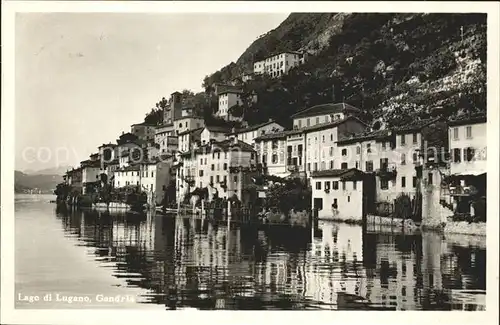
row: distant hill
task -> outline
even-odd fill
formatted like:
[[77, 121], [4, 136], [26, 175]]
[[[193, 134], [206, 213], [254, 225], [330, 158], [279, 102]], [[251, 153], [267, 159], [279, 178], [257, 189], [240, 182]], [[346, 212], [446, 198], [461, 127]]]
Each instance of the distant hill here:
[[27, 170], [23, 171], [24, 174], [31, 175], [63, 175], [67, 172], [66, 171], [72, 168], [71, 166], [57, 166], [59, 167], [54, 167], [38, 170]]
[[24, 173], [20, 171], [15, 171], [15, 192], [20, 193], [32, 189], [38, 189], [44, 192], [50, 192], [55, 189], [58, 183], [62, 182], [62, 175], [55, 175], [43, 174], [29, 175]]

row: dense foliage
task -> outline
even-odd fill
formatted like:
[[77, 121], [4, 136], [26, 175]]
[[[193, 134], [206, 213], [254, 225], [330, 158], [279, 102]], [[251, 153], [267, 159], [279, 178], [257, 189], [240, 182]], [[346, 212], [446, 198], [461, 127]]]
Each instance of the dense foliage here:
[[440, 106], [445, 116], [453, 115], [459, 110], [486, 110], [486, 14], [400, 14], [358, 13], [345, 15], [325, 14], [293, 14], [276, 29], [254, 42], [236, 63], [232, 63], [214, 74], [206, 77], [203, 83], [209, 94], [211, 85], [216, 82], [228, 82], [240, 74], [256, 60], [272, 53], [284, 50], [296, 50], [300, 47], [314, 49], [314, 39], [324, 38], [324, 31], [336, 24], [340, 26], [330, 33], [327, 44], [303, 65], [296, 68], [280, 79], [258, 78], [244, 85], [245, 96], [258, 95], [258, 103], [249, 103], [243, 110], [244, 119], [251, 125], [272, 118], [287, 125], [290, 115], [301, 109], [317, 104], [334, 101], [344, 101], [362, 109], [366, 112], [365, 119], [369, 120], [373, 117], [382, 117], [391, 125], [401, 125], [414, 119], [428, 117], [435, 106]]

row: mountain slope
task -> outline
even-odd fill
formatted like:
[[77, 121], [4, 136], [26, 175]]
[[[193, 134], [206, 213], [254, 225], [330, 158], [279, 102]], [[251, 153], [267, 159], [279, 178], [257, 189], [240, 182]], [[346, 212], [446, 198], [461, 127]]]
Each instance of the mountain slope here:
[[14, 182], [15, 188], [16, 193], [26, 190], [34, 189], [38, 189], [44, 192], [50, 192], [56, 188], [57, 184], [63, 180], [61, 175], [29, 175], [19, 171], [15, 171], [15, 178]]
[[253, 124], [272, 118], [286, 124], [291, 114], [312, 105], [334, 101], [344, 101], [365, 111], [366, 119], [379, 118], [393, 125], [401, 124], [415, 119], [428, 117], [437, 108], [448, 117], [462, 111], [486, 110], [486, 14], [374, 14], [303, 13], [291, 15], [278, 27], [252, 43], [236, 62], [205, 78], [204, 85], [209, 86], [215, 82], [228, 82], [246, 69], [250, 69], [253, 62], [275, 52], [302, 48], [316, 52], [307, 62], [280, 79], [257, 78], [244, 86], [247, 93], [252, 92], [257, 93], [259, 100], [245, 109], [244, 119]]

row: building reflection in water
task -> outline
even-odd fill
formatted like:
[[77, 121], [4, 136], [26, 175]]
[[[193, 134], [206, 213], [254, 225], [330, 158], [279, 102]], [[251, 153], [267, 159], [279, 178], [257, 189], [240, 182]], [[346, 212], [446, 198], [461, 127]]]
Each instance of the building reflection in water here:
[[114, 214], [86, 211], [64, 211], [59, 214], [67, 236], [77, 237], [80, 244], [88, 247], [88, 253], [104, 267], [111, 268], [115, 276], [125, 279], [128, 286], [138, 286], [150, 292], [144, 298], [145, 302], [165, 305], [167, 309], [187, 308], [212, 309], [381, 309], [395, 310], [448, 309], [483, 310], [486, 283], [485, 272], [486, 249], [449, 241], [435, 233], [412, 234], [390, 231], [370, 231], [360, 226], [323, 222], [318, 223], [318, 236], [305, 236], [285, 233], [287, 241], [266, 232], [212, 224], [206, 220], [196, 220], [174, 216]]

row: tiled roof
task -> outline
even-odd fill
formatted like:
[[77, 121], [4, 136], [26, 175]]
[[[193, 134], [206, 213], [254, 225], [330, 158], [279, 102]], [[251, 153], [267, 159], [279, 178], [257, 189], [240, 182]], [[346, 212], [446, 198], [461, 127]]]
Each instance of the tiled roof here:
[[316, 125], [294, 130], [288, 130], [280, 132], [272, 133], [265, 134], [256, 138], [255, 141], [259, 141], [273, 139], [277, 139], [285, 137], [290, 135], [306, 133], [332, 128], [340, 125], [347, 121], [352, 120], [357, 121], [362, 124], [366, 125], [364, 122], [353, 116], [347, 116], [346, 118], [333, 121], [332, 122], [322, 123]]
[[180, 136], [188, 134], [192, 134], [193, 136], [197, 136], [201, 135], [202, 130], [203, 132], [204, 127], [200, 127], [200, 128], [188, 130], [178, 133], [178, 136]]
[[141, 126], [154, 127], [158, 126], [156, 124], [152, 123], [141, 122], [141, 123], [132, 124], [131, 126]]
[[407, 133], [421, 130], [423, 128], [440, 120], [442, 118], [438, 117], [436, 118], [432, 118], [420, 120], [413, 121], [413, 122], [406, 125], [393, 128], [394, 132], [397, 133]]
[[368, 131], [360, 133], [354, 134], [350, 136], [342, 138], [337, 141], [338, 144], [346, 144], [358, 142], [362, 141], [375, 140], [379, 140], [389, 138], [393, 135], [392, 131], [388, 129], [383, 129], [385, 130]]
[[116, 171], [139, 171], [140, 167], [139, 165], [135, 164], [136, 165], [132, 165], [121, 168]]
[[241, 87], [229, 85], [219, 84], [217, 85], [216, 86], [216, 95], [218, 96], [225, 93], [242, 93], [243, 91], [241, 88]]
[[312, 116], [323, 115], [331, 113], [352, 112], [356, 113], [361, 112], [361, 110], [353, 106], [346, 103], [328, 103], [324, 104], [316, 105], [301, 111], [291, 116], [293, 118], [309, 117]]
[[217, 126], [210, 126], [209, 125], [205, 126], [205, 128], [212, 132], [225, 133], [230, 133], [231, 129], [227, 127]]
[[455, 126], [471, 124], [486, 123], [487, 121], [487, 116], [486, 112], [482, 112], [480, 113], [472, 114], [468, 114], [455, 117], [449, 120], [448, 125], [451, 126]]
[[366, 174], [365, 173], [355, 168], [350, 168], [352, 169], [333, 169], [317, 171], [313, 171], [311, 174], [311, 177], [343, 177], [341, 176], [348, 177], [362, 175]]
[[237, 149], [247, 152], [255, 152], [254, 148], [250, 145], [242, 141], [238, 140], [237, 143], [234, 143], [233, 140], [223, 140], [225, 141], [215, 142], [202, 146], [195, 150], [196, 153], [201, 153], [208, 152], [215, 149], [219, 149], [225, 152], [230, 150]]
[[266, 126], [273, 123], [277, 123], [273, 120], [272, 120], [259, 124], [255, 125], [242, 129], [235, 130], [235, 132], [230, 133], [232, 134], [239, 134], [243, 133], [250, 132], [257, 130], [262, 127]]

